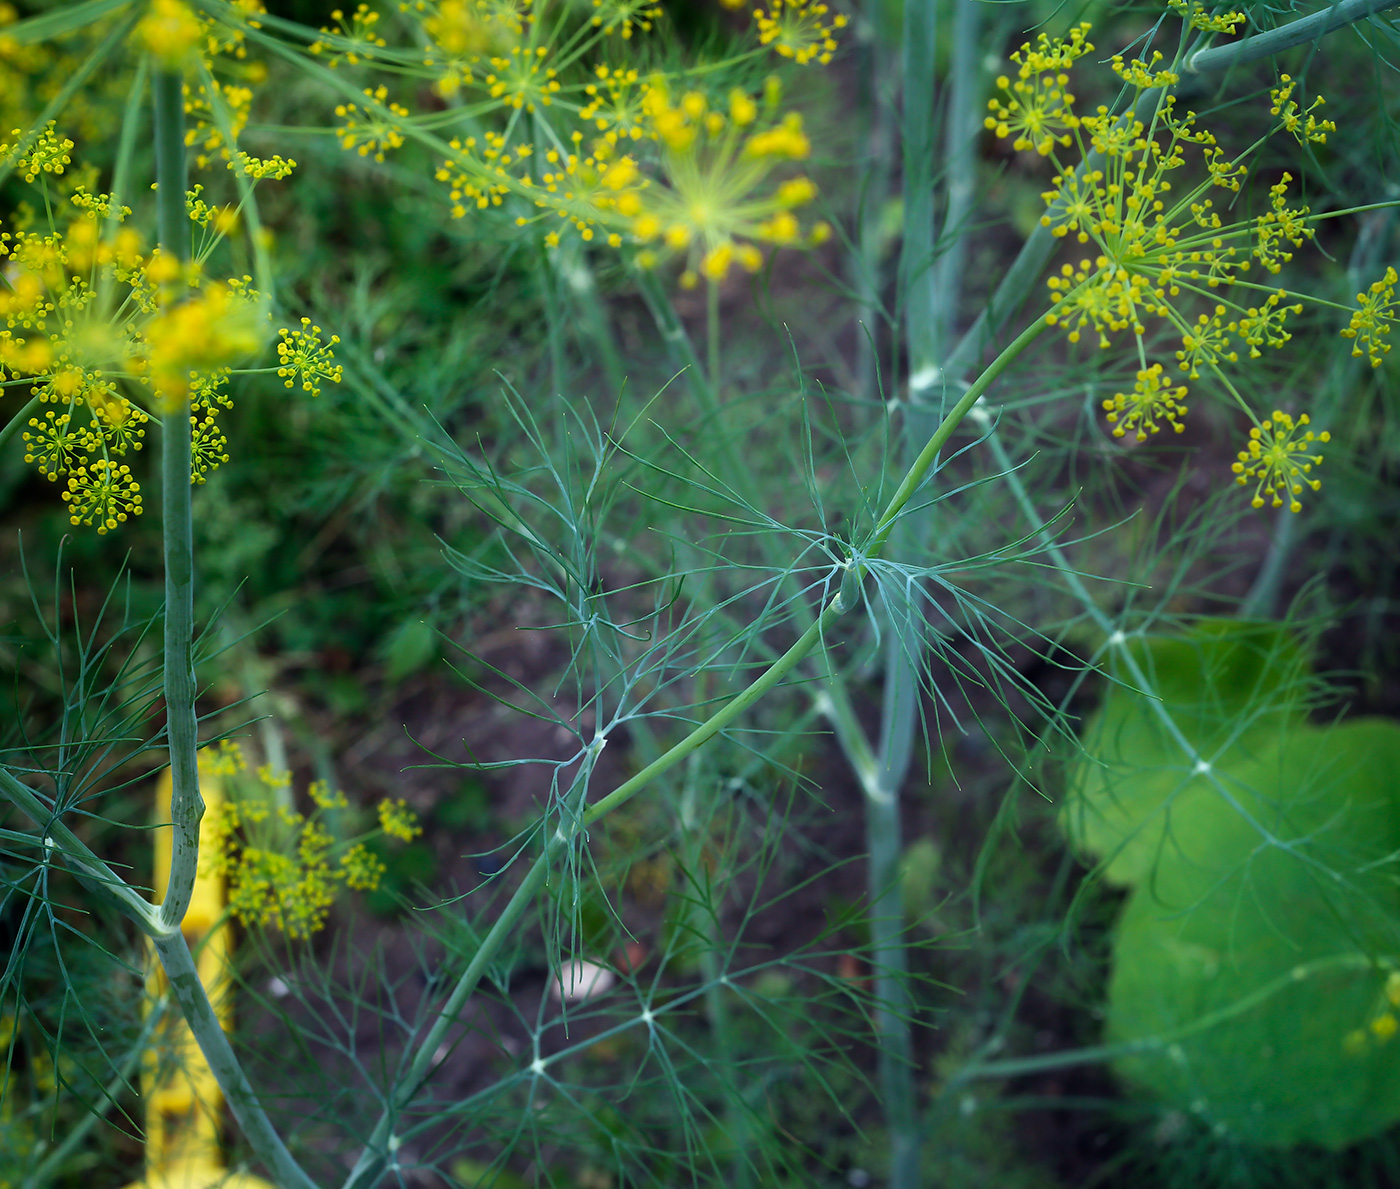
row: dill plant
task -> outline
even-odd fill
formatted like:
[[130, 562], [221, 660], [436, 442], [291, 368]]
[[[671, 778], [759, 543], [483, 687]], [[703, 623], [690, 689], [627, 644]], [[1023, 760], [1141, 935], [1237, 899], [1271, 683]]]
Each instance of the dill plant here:
[[[1251, 158], [1274, 136], [1311, 153], [1334, 131], [1286, 73], [1268, 91], [1268, 132], [1238, 152], [1177, 107], [1182, 78], [1277, 53], [1381, 7], [1360, 5], [1211, 47], [1247, 18], [1179, 3], [1175, 46], [1110, 60], [1122, 95], [1085, 115], [1068, 88], [1092, 48], [1087, 24], [1022, 45], [988, 103], [987, 129], [1053, 169], [1037, 230], [964, 338], [952, 341], [966, 264], [955, 247], [972, 199], [950, 188], [938, 235], [932, 118], [936, 22], [932, 5], [905, 5], [900, 114], [880, 95], [871, 119], [901, 131], [902, 250], [887, 309], [876, 219], [856, 218], [857, 296], [872, 321], [870, 356], [850, 403], [866, 424], [820, 457], [807, 380], [798, 369], [792, 489], [775, 496], [744, 450], [775, 435], [750, 401], [725, 323], [725, 281], [773, 270], [776, 251], [822, 249], [837, 238], [809, 164], [820, 143], [771, 66], [828, 66], [849, 21], [822, 3], [776, 3], [755, 12], [754, 44], [713, 61], [653, 64], [641, 49], [665, 18], [655, 4], [601, 0], [580, 14], [558, 5], [423, 0], [383, 14], [364, 5], [311, 29], [247, 3], [154, 1], [148, 6], [77, 6], [12, 27], [18, 45], [111, 21], [78, 78], [133, 50], [129, 110], [109, 192], [57, 186], [73, 163], [57, 119], [78, 88], [60, 93], [5, 152], [43, 196], [47, 230], [8, 232], [6, 384], [30, 402], [6, 423], [44, 476], [65, 481], [74, 526], [118, 531], [145, 508], [128, 455], [159, 425], [165, 583], [160, 663], [143, 657], [97, 692], [81, 637], [82, 678], [63, 685], [56, 742], [13, 743], [0, 789], [29, 826], [11, 831], [31, 935], [60, 919], [46, 881], [60, 866], [146, 937], [239, 1125], [244, 1152], [284, 1185], [393, 1183], [422, 1167], [467, 1184], [509, 1183], [522, 1162], [547, 1181], [805, 1183], [819, 1159], [783, 1139], [787, 1114], [817, 1086], [832, 1117], [850, 1116], [868, 1076], [848, 1050], [874, 1037], [884, 1172], [895, 1186], [920, 1184], [934, 1155], [920, 1147], [947, 1100], [967, 1085], [1040, 1066], [996, 1057], [994, 1034], [924, 1102], [915, 1074], [925, 946], [905, 922], [900, 799], [919, 746], [989, 704], [1019, 711], [997, 744], [1009, 753], [1073, 732], [1068, 712], [1018, 671], [1020, 652], [1059, 653], [1062, 627], [1005, 609], [981, 584], [984, 574], [1048, 573], [1092, 635], [1070, 666], [1081, 680], [1102, 664], [1148, 696], [1154, 685], [1129, 640], [1139, 631], [1092, 594], [1056, 518], [1040, 514], [994, 408], [1051, 335], [1103, 351], [1113, 379], [1094, 403], [1105, 440], [1183, 432], [1211, 392], [1248, 423], [1230, 476], [1255, 509], [1305, 510], [1331, 431], [1249, 395], [1249, 362], [1286, 345], [1306, 302], [1340, 322], [1350, 352], [1382, 365], [1393, 319], [1394, 269], [1364, 281], [1354, 306], [1273, 282], [1323, 222], [1279, 181], [1254, 216], [1237, 213]], [[344, 845], [343, 885], [363, 889], [378, 877], [371, 854], [297, 813], [271, 768], [263, 783], [283, 804], [221, 809], [215, 866], [231, 880], [230, 910], [284, 963], [288, 1043], [367, 1084], [322, 1088], [348, 1135], [321, 1115], [283, 1126], [254, 1087], [278, 1078], [277, 1053], [230, 1045], [180, 930], [201, 863], [198, 755], [219, 734], [196, 716], [191, 487], [237, 452], [216, 421], [232, 373], [260, 374], [298, 399], [347, 382], [381, 402], [387, 427], [428, 444], [445, 482], [496, 528], [490, 541], [443, 556], [472, 588], [499, 585], [548, 605], [569, 657], [552, 698], [465, 661], [462, 672], [566, 740], [564, 755], [450, 762], [477, 774], [518, 767], [538, 778], [537, 816], [509, 844], [500, 876], [436, 904], [415, 969], [378, 976], [393, 1004], [420, 973], [433, 997], [413, 1015], [382, 1011], [383, 1076], [367, 1075], [363, 1036], [335, 1003], [361, 1010], [375, 995], [290, 945], [325, 922], [337, 882], [328, 856]], [[366, 168], [424, 164], [444, 220], [486, 219], [541, 260], [556, 392], [571, 382], [562, 329], [573, 322], [605, 371], [620, 366], [610, 326], [586, 314], [598, 291], [594, 270], [621, 258], [681, 377], [641, 408], [560, 399], [548, 410], [505, 385], [506, 449], [468, 448], [400, 401], [324, 312], [285, 319], [271, 365], [246, 367], [271, 341], [278, 286], [254, 184], [296, 177], [293, 157], [254, 158], [238, 146], [258, 98], [260, 56], [324, 89], [329, 136]], [[827, 721], [861, 791], [869, 857], [864, 906], [774, 955], [749, 936], [814, 878], [790, 861], [791, 813], [768, 787], [774, 768], [801, 789], [812, 730]], [[174, 781], [168, 890], [158, 906], [68, 823], [94, 815], [133, 739], [167, 753]], [[660, 802], [669, 911], [650, 967], [622, 960], [631, 927], [614, 901], [638, 858], [607, 854], [603, 832], [645, 800]], [[125, 228], [137, 159], [131, 129], [150, 92], [158, 249]], [[490, 1072], [467, 1093], [434, 1092], [432, 1080], [455, 1046], [495, 1028]], [[966, 62], [953, 80], [948, 159], [963, 161], [977, 122]], [[528, 1009], [510, 985], [531, 946], [560, 989]], [[857, 688], [873, 654], [886, 675], [877, 730], [862, 723]], [[126, 1035], [126, 1058], [99, 1052], [118, 1098], [151, 1032]], [[693, 342], [672, 294], [704, 287], [703, 345]], [[211, 262], [240, 227], [247, 274], [217, 282]], [[656, 551], [635, 530], [663, 509], [689, 526]], [[1090, 253], [1051, 270], [1041, 305], [1019, 309], [1059, 243]], [[382, 832], [410, 843], [419, 828], [398, 799], [380, 806]], [[1227, 791], [1166, 709], [1165, 731], [1218, 794]], [[1010, 506], [1026, 521], [1019, 535], [989, 541], [985, 513]], [[572, 994], [585, 960], [614, 980], [597, 996]], [[226, 205], [186, 186], [186, 148]], [[1045, 1068], [1112, 1057], [1107, 1048], [1040, 1061]], [[346, 809], [325, 786], [308, 794], [319, 814]], [[958, 4], [958, 37], [976, 43], [972, 6]], [[56, 1171], [36, 1145], [30, 1179]], [[271, 813], [282, 836], [248, 837]], [[24, 971], [5, 975], [23, 1005]], [[148, 728], [159, 687], [166, 718]], [[992, 478], [963, 469], [990, 456]], [[80, 1017], [90, 993], [69, 982]]]

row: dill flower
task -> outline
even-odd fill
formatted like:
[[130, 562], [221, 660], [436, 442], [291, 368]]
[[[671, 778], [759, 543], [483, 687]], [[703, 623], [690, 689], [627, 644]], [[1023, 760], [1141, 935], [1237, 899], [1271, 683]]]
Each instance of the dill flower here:
[[[1175, 97], [1166, 93], [1180, 76], [1160, 52], [1129, 61], [1115, 55], [1111, 69], [1129, 87], [1127, 109], [1119, 115], [1102, 106], [1089, 115], [1076, 113], [1066, 69], [1091, 48], [1083, 23], [1062, 40], [1042, 36], [1011, 57], [1018, 66], [1017, 80], [998, 79], [1002, 97], [992, 100], [986, 124], [1019, 149], [1035, 149], [1057, 168], [1040, 222], [1056, 236], [1092, 246], [1094, 254], [1063, 265], [1047, 281], [1051, 306], [1045, 320], [1076, 342], [1087, 332], [1105, 349], [1119, 333], [1134, 336], [1142, 363], [1133, 388], [1101, 403], [1116, 437], [1132, 432], [1140, 442], [1165, 424], [1180, 432], [1186, 388], [1166, 381], [1161, 364], [1147, 360], [1148, 323], [1159, 319], [1180, 336], [1177, 365], [1193, 381], [1209, 375], [1248, 409], [1221, 367], [1289, 342], [1288, 317], [1303, 310], [1295, 295], [1244, 279], [1254, 265], [1275, 275], [1314, 234], [1309, 208], [1289, 206], [1289, 173], [1269, 189], [1269, 209], [1257, 217], [1227, 223], [1215, 208], [1211, 192], [1238, 193], [1248, 172], [1242, 157], [1227, 157], [1210, 130], [1198, 127], [1194, 113], [1177, 111]], [[1240, 485], [1256, 479], [1255, 504], [1298, 505], [1297, 496], [1320, 457], [1307, 453], [1315, 436], [1282, 414], [1260, 421], [1234, 469]], [[1301, 112], [1292, 98], [1293, 82], [1285, 75], [1271, 98], [1276, 131], [1287, 131], [1305, 142], [1321, 143], [1332, 126], [1313, 115], [1321, 100]], [[1212, 32], [1229, 32], [1244, 18], [1235, 12], [1209, 18], [1194, 0], [1179, 0], [1171, 6], [1189, 23]], [[1364, 333], [1368, 309], [1380, 309], [1390, 298], [1382, 283], [1353, 319], [1353, 338]], [[1175, 180], [1193, 155], [1202, 167], [1200, 179], [1181, 188]], [[1190, 312], [1188, 303], [1206, 297], [1212, 302], [1206, 313]], [[1263, 296], [1248, 303], [1232, 297], [1239, 287]], [[1076, 158], [1061, 159], [1062, 149], [1075, 147]], [[1137, 118], [1146, 96], [1151, 114]], [[1081, 164], [1093, 154], [1099, 159], [1092, 169]]]
[[208, 473], [220, 465], [229, 461], [229, 456], [226, 452], [227, 440], [216, 423], [213, 410], [205, 408], [202, 412], [190, 415], [191, 433], [191, 483], [198, 485], [206, 483]]
[[332, 39], [329, 44], [320, 40], [312, 42], [308, 49], [313, 54], [328, 54], [328, 66], [336, 69], [342, 62], [348, 65], [358, 65], [362, 60], [373, 61], [377, 50], [386, 47], [387, 43], [375, 30], [382, 15], [370, 9], [366, 3], [360, 3], [348, 19], [339, 7], [331, 12], [331, 18], [335, 25], [333, 29], [322, 26], [320, 31]]
[[55, 121], [50, 120], [28, 147], [24, 148], [24, 137], [20, 129], [16, 128], [10, 132], [17, 142], [13, 147], [7, 144], [0, 145], [0, 160], [6, 159], [13, 153], [18, 153], [16, 160], [17, 171], [28, 184], [46, 175], [60, 176], [71, 162], [71, 152], [74, 147], [73, 141], [57, 134]]
[[212, 95], [203, 83], [193, 87], [187, 83], [183, 87], [185, 113], [192, 120], [185, 133], [185, 145], [195, 150], [191, 155], [192, 164], [199, 169], [208, 168], [216, 153], [221, 160], [232, 162], [232, 150], [225, 140], [220, 120], [214, 115], [216, 102], [222, 109], [235, 142], [244, 129], [250, 116], [253, 92], [249, 87], [233, 84], [223, 84], [212, 78]]
[[309, 796], [317, 808], [324, 810], [337, 810], [346, 808], [348, 803], [344, 793], [339, 789], [331, 790], [328, 783], [322, 779], [311, 783], [307, 790]]
[[423, 831], [417, 817], [402, 798], [391, 800], [386, 798], [378, 805], [378, 814], [381, 828], [386, 835], [409, 843]]
[[147, 368], [158, 392], [168, 400], [180, 400], [189, 393], [191, 373], [217, 368], [257, 352], [265, 342], [267, 321], [255, 293], [212, 281], [196, 289], [188, 299], [162, 308], [144, 329]]
[[[322, 820], [324, 813], [349, 809], [345, 794], [318, 780], [306, 789], [314, 808], [308, 816], [280, 804], [274, 807], [269, 798], [290, 785], [290, 774], [264, 765], [257, 770], [258, 793], [225, 800], [210, 813], [211, 843], [202, 854], [203, 869], [228, 879], [228, 909], [244, 926], [276, 928], [292, 939], [307, 938], [324, 927], [340, 889], [375, 890], [387, 872], [386, 866], [363, 841], [339, 842]], [[407, 843], [423, 831], [403, 800], [383, 801], [377, 810], [383, 834]], [[246, 769], [246, 761], [237, 745], [229, 744], [216, 760], [229, 776]]]
[[181, 0], [150, 0], [149, 11], [136, 27], [136, 37], [165, 69], [176, 69], [189, 60], [191, 54], [204, 38], [204, 28], [190, 7]]
[[1281, 126], [1296, 138], [1300, 144], [1316, 143], [1321, 144], [1326, 142], [1328, 132], [1335, 131], [1336, 124], [1329, 120], [1319, 120], [1312, 114], [1326, 102], [1320, 95], [1305, 109], [1301, 109], [1291, 97], [1297, 83], [1287, 74], [1280, 74], [1280, 87], [1271, 90], [1271, 114], [1278, 118]]
[[385, 151], [402, 147], [405, 142], [400, 122], [409, 118], [409, 111], [400, 104], [388, 101], [387, 87], [382, 85], [375, 89], [365, 89], [363, 93], [370, 102], [362, 107], [354, 103], [338, 104], [334, 110], [336, 115], [346, 121], [335, 133], [343, 149], [353, 149], [361, 156], [373, 155], [375, 160], [382, 163], [385, 159]]
[[1246, 13], [1234, 11], [1213, 15], [1209, 14], [1199, 0], [1168, 0], [1168, 8], [1176, 13], [1192, 27], [1201, 31], [1234, 34], [1238, 25], [1246, 21]]
[[484, 83], [491, 98], [503, 100], [506, 106], [533, 114], [538, 106], [549, 107], [562, 86], [557, 80], [555, 69], [546, 65], [545, 61], [548, 51], [546, 46], [526, 47], [517, 45], [511, 47], [507, 56], [493, 56], [489, 60], [492, 72], [485, 77]]
[[762, 265], [761, 243], [781, 247], [809, 246], [825, 241], [830, 229], [822, 222], [804, 231], [794, 211], [815, 199], [816, 186], [803, 175], [772, 185], [772, 174], [782, 165], [807, 158], [811, 147], [797, 112], [778, 117], [769, 102], [764, 113], [744, 90], [731, 91], [727, 113], [712, 109], [704, 93], [689, 91], [673, 103], [663, 85], [651, 84], [644, 107], [662, 152], [656, 182], [640, 190], [638, 207], [630, 220], [631, 235], [645, 247], [637, 259], [644, 268], [655, 264], [661, 255], [684, 254], [688, 263], [681, 284], [694, 285], [701, 274], [711, 281], [723, 280], [734, 263], [752, 272]]
[[241, 151], [236, 151], [229, 167], [246, 176], [255, 179], [271, 178], [275, 180], [280, 180], [288, 176], [296, 168], [297, 162], [275, 155], [265, 159], [259, 159]]
[[455, 155], [445, 160], [434, 175], [436, 180], [446, 183], [451, 204], [450, 213], [453, 218], [464, 218], [470, 208], [481, 209], [501, 205], [506, 196], [518, 188], [527, 188], [515, 178], [513, 170], [523, 164], [531, 155], [532, 147], [524, 144], [508, 149], [505, 135], [497, 132], [486, 132], [479, 143], [477, 137], [455, 138], [449, 144]]
[[31, 417], [28, 422], [29, 429], [21, 434], [25, 447], [24, 462], [38, 466], [39, 473], [52, 482], [67, 472], [89, 451], [90, 439], [85, 429], [75, 424], [70, 414], [48, 410], [43, 417]]
[[1001, 139], [1012, 138], [1014, 148], [1020, 151], [1032, 148], [1042, 156], [1048, 155], [1056, 144], [1067, 147], [1071, 142], [1069, 131], [1079, 125], [1073, 110], [1074, 96], [1065, 89], [1069, 80], [1065, 69], [1094, 48], [1087, 40], [1088, 23], [1083, 23], [1071, 30], [1067, 39], [1052, 40], [1042, 33], [1036, 46], [1026, 43], [1009, 57], [1017, 68], [1017, 79], [1014, 83], [1006, 76], [997, 77], [997, 87], [1005, 94], [988, 102], [990, 114], [983, 123]]
[[760, 44], [771, 47], [780, 55], [803, 65], [815, 62], [820, 65], [827, 65], [838, 47], [834, 34], [848, 25], [848, 18], [842, 13], [832, 14], [828, 6], [820, 0], [771, 0], [769, 9], [756, 9], [753, 14], [758, 28]]
[[363, 844], [355, 844], [340, 858], [341, 874], [347, 887], [353, 890], [374, 890], [379, 887], [387, 870], [385, 864]]
[[655, 131], [648, 121], [646, 109], [647, 85], [640, 83], [638, 70], [598, 65], [595, 72], [598, 81], [586, 84], [584, 90], [589, 99], [579, 112], [581, 121], [593, 123], [609, 144], [616, 145], [623, 137], [634, 141], [655, 136]]
[[277, 373], [289, 390], [297, 384], [314, 398], [320, 395], [320, 382], [324, 380], [339, 384], [343, 376], [343, 366], [334, 363], [333, 347], [341, 342], [338, 335], [331, 335], [328, 341], [322, 341], [322, 328], [312, 324], [310, 318], [302, 317], [299, 329], [281, 328], [278, 332], [280, 339], [277, 345], [279, 363]]
[[1138, 370], [1132, 393], [1116, 393], [1114, 397], [1103, 401], [1107, 421], [1114, 426], [1113, 435], [1119, 438], [1132, 431], [1140, 443], [1159, 431], [1161, 422], [1168, 423], [1177, 434], [1185, 429], [1179, 417], [1186, 415], [1187, 407], [1179, 402], [1188, 392], [1185, 386], [1174, 386], [1164, 382], [1162, 364], [1152, 364], [1147, 369]]
[[1327, 443], [1331, 436], [1326, 430], [1318, 434], [1306, 429], [1310, 418], [1304, 413], [1296, 421], [1286, 413], [1276, 411], [1250, 430], [1246, 449], [1240, 452], [1232, 469], [1240, 486], [1247, 486], [1251, 479], [1255, 480], [1255, 491], [1251, 501], [1253, 508], [1263, 508], [1267, 497], [1275, 508], [1283, 507], [1286, 495], [1290, 511], [1298, 513], [1302, 506], [1298, 498], [1306, 486], [1315, 491], [1321, 487], [1321, 480], [1307, 477], [1315, 466], [1322, 463], [1322, 456], [1311, 452], [1314, 442]]
[[[225, 776], [236, 775], [247, 770], [246, 758], [240, 746], [233, 740], [226, 739], [219, 742], [217, 746], [202, 753], [201, 758], [209, 767], [212, 774]], [[220, 805], [231, 805], [231, 802], [223, 801]]]
[[635, 28], [650, 33], [654, 22], [662, 15], [662, 6], [654, 0], [591, 0], [595, 12], [590, 22], [607, 34], [620, 30], [622, 38], [626, 40], [632, 37]]
[[430, 46], [423, 64], [435, 75], [434, 88], [443, 97], [451, 96], [473, 80], [475, 67], [488, 52], [493, 42], [493, 32], [486, 17], [472, 0], [444, 0], [431, 8], [421, 5], [415, 10]]
[[1373, 368], [1378, 368], [1392, 346], [1386, 339], [1393, 327], [1396, 316], [1395, 287], [1400, 278], [1394, 267], [1388, 267], [1383, 277], [1371, 285], [1367, 291], [1357, 294], [1358, 310], [1352, 313], [1349, 326], [1339, 332], [1341, 336], [1355, 340], [1352, 353], [1353, 357], [1368, 356]]
[[128, 466], [103, 458], [94, 458], [69, 470], [67, 481], [68, 489], [61, 494], [67, 504], [71, 525], [95, 526], [99, 535], [103, 535], [131, 517], [142, 515], [142, 498], [139, 487]]

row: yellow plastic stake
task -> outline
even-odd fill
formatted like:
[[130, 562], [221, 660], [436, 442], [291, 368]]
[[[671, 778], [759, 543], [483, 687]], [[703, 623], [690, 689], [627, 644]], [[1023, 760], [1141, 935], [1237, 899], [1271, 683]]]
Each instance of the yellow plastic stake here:
[[[146, 1053], [141, 1076], [142, 1095], [145, 1103], [146, 1176], [126, 1189], [276, 1189], [269, 1182], [255, 1176], [227, 1171], [221, 1153], [223, 1098], [216, 1081], [184, 1019], [174, 1012], [162, 1023]], [[201, 865], [181, 931], [196, 957], [197, 971], [224, 1030], [232, 1027], [229, 932], [222, 920], [227, 894], [222, 875], [207, 874]], [[168, 768], [159, 781], [155, 806], [154, 857], [154, 892], [158, 901], [165, 897], [172, 847], [170, 817], [172, 778]], [[221, 777], [200, 763], [200, 784], [207, 811], [201, 825], [200, 852], [203, 857], [217, 844], [213, 826], [223, 796]], [[155, 1003], [167, 991], [166, 977], [152, 949], [147, 949], [147, 1003]]]

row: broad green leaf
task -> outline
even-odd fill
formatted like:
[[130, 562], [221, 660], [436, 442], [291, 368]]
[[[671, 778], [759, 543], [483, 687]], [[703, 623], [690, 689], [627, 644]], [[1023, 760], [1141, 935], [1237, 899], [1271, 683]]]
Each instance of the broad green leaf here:
[[1109, 997], [1108, 1042], [1147, 1042], [1149, 1051], [1117, 1061], [1119, 1075], [1245, 1142], [1281, 1146], [1306, 1142], [1338, 1149], [1400, 1120], [1400, 1051], [1374, 1040], [1348, 1047], [1347, 1041], [1385, 1009], [1385, 973], [1376, 960], [1400, 951], [1400, 725], [1365, 719], [1330, 729], [1297, 727], [1270, 753], [1234, 767], [1228, 783], [1236, 805], [1218, 796], [1178, 800], [1172, 851], [1133, 892], [1118, 929]]
[[1072, 776], [1061, 826], [1080, 853], [1103, 861], [1107, 880], [1130, 886], [1148, 877], [1196, 803], [1220, 801], [1219, 789], [1197, 772], [1196, 764], [1163, 718], [1168, 715], [1197, 757], [1203, 757], [1217, 773], [1271, 750], [1282, 735], [1303, 723], [1301, 691], [1307, 667], [1291, 631], [1278, 624], [1206, 619], [1188, 637], [1137, 637], [1128, 647], [1146, 682], [1141, 692], [1129, 666], [1121, 661], [1112, 667], [1113, 685], [1083, 733], [1084, 753]]

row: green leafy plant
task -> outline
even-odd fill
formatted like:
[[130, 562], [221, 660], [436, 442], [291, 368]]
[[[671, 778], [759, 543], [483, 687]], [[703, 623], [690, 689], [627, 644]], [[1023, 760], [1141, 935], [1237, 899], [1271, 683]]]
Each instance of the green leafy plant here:
[[1145, 698], [1124, 675], [1085, 732], [1085, 753], [1064, 822], [1079, 848], [1104, 861], [1105, 876], [1132, 889], [1115, 932], [1107, 1040], [1120, 1048], [1115, 1066], [1123, 1077], [1238, 1140], [1269, 1145], [1311, 1143], [1342, 1149], [1400, 1118], [1400, 1081], [1383, 1043], [1395, 1032], [1388, 994], [1398, 982], [1388, 964], [1400, 909], [1389, 870], [1400, 836], [1393, 772], [1400, 759], [1400, 728], [1390, 721], [1361, 719], [1323, 727], [1307, 723], [1303, 695], [1309, 684], [1303, 651], [1288, 630], [1269, 625], [1212, 621], [1182, 635], [1137, 638], [1130, 647], [1138, 672], [1148, 674], [1157, 697]]

